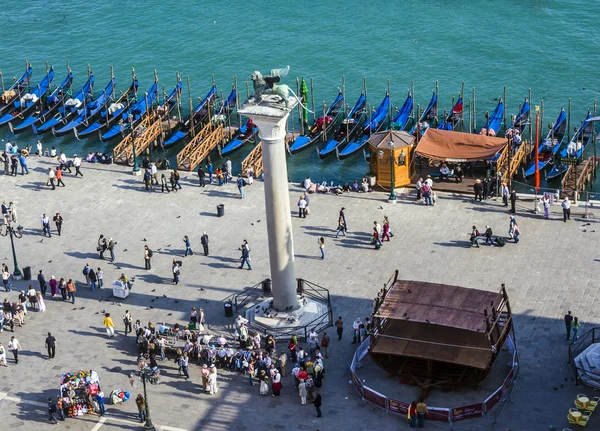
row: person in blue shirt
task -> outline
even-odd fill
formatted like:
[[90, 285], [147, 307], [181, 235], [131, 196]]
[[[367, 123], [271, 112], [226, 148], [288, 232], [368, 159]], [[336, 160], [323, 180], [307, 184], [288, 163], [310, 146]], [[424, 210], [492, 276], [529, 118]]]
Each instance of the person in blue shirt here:
[[184, 257], [188, 255], [188, 254], [193, 255], [193, 252], [191, 248], [191, 243], [189, 238], [186, 234], [184, 237], [183, 243], [184, 241], [186, 248]]
[[19, 158], [19, 162], [21, 166], [21, 171], [22, 175], [25, 175], [25, 173], [29, 174], [26, 158], [23, 154], [20, 154]]
[[236, 181], [238, 189], [240, 193], [240, 197], [241, 199], [245, 198], [244, 188], [245, 184], [245, 182], [241, 175], [240, 173]]

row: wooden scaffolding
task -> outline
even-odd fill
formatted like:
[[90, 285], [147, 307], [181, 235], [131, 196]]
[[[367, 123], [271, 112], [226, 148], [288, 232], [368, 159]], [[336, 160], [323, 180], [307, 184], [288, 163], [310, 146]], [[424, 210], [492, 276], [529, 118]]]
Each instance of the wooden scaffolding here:
[[226, 136], [223, 124], [216, 126], [210, 123], [209, 123], [199, 132], [177, 156], [177, 168], [183, 170], [193, 171], [209, 154], [220, 143], [222, 143]]
[[254, 177], [256, 178], [263, 174], [263, 169], [262, 143], [263, 142], [259, 142], [255, 147], [249, 154], [241, 163], [242, 173], [244, 177], [249, 167], [254, 171]]
[[132, 140], [135, 139], [135, 146], [136, 158], [141, 155], [149, 148], [152, 143], [158, 139], [162, 132], [161, 118], [150, 115], [145, 117], [141, 123], [114, 148], [113, 153], [115, 163], [126, 164], [130, 165], [133, 164], [133, 149]]

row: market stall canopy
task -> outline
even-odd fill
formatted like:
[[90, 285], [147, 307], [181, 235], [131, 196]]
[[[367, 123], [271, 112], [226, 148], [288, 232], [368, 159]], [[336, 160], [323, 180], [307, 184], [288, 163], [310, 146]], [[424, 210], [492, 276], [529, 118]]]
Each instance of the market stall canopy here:
[[420, 141], [416, 149], [417, 154], [431, 159], [452, 162], [464, 162], [490, 159], [507, 145], [507, 140], [504, 138], [442, 130], [429, 128]]
[[372, 135], [368, 140], [369, 145], [375, 148], [380, 148], [389, 149], [389, 144], [392, 140], [394, 143], [394, 147], [398, 148], [412, 145], [414, 140], [414, 136], [404, 131], [392, 130], [388, 130], [379, 132]]

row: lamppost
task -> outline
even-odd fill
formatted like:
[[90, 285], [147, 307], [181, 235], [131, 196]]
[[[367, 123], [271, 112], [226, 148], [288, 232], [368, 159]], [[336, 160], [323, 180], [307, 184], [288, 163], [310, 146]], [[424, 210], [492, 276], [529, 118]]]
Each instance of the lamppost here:
[[16, 230], [12, 227], [10, 221], [7, 220], [4, 231], [0, 231], [0, 235], [4, 236], [8, 236], [10, 237], [12, 252], [13, 256], [14, 268], [13, 276], [15, 280], [20, 280], [23, 274], [19, 268], [17, 260], [13, 237], [16, 237], [18, 239], [22, 238], [23, 228], [21, 225], [17, 226]]
[[[150, 368], [146, 365], [144, 361], [138, 362], [139, 374], [141, 378], [143, 385], [144, 398], [145, 404], [146, 420], [144, 424], [144, 430], [152, 431], [156, 431], [156, 429], [152, 423], [151, 418], [149, 405], [146, 386], [146, 381], [149, 377], [151, 373]], [[130, 381], [131, 385], [135, 387], [133, 373], [131, 374]]]
[[395, 144], [392, 139], [388, 144], [389, 149], [390, 153], [386, 160], [383, 155], [384, 153], [381, 149], [378, 153], [380, 161], [383, 163], [390, 162], [390, 169], [391, 187], [390, 194], [388, 198], [388, 203], [396, 203], [395, 186], [395, 165], [401, 166], [405, 166], [406, 156], [403, 149], [399, 155], [397, 161], [394, 155], [394, 150]]

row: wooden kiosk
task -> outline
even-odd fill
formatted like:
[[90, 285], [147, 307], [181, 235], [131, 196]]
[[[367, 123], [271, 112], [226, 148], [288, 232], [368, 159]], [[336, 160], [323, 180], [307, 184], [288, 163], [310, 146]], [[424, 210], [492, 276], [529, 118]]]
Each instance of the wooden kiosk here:
[[391, 374], [399, 376], [408, 383], [420, 386], [425, 393], [433, 387], [449, 390], [462, 385], [475, 384], [485, 378], [490, 371], [512, 328], [512, 318], [510, 306], [504, 284], [498, 293], [434, 283], [416, 281], [398, 280], [398, 270], [390, 283], [381, 290], [376, 298], [372, 326], [370, 330], [370, 354], [374, 361]]
[[369, 138], [370, 160], [370, 171], [375, 174], [378, 185], [384, 188], [391, 188], [392, 176], [394, 180], [394, 187], [399, 187], [410, 184], [412, 175], [414, 170], [413, 158], [414, 144], [415, 137], [407, 132], [394, 130], [389, 130], [377, 133]]

